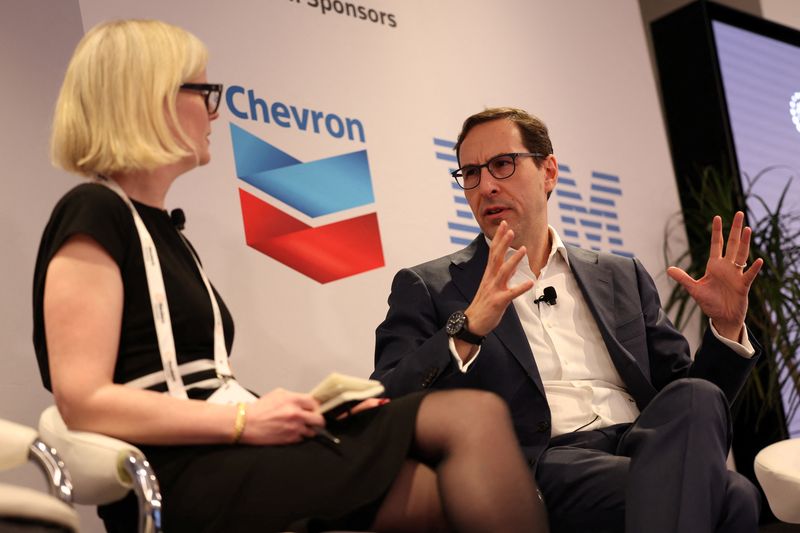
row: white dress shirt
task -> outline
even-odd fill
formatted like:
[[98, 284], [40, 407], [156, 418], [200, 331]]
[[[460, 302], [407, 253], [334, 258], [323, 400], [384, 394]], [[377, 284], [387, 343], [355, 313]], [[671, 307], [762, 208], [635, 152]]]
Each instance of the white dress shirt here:
[[[540, 375], [551, 414], [552, 437], [577, 430], [588, 430], [634, 421], [639, 413], [636, 403], [626, 390], [623, 382], [612, 361], [597, 325], [570, 268], [566, 249], [556, 231], [550, 226], [552, 245], [548, 259], [538, 278], [531, 271], [527, 256], [523, 257], [508, 285], [516, 285], [529, 279], [534, 281], [533, 289], [514, 299], [513, 303], [529, 343]], [[720, 337], [712, 325], [712, 331], [723, 342], [745, 358], [755, 354], [745, 332], [741, 345]], [[466, 364], [458, 357], [454, 342], [450, 338], [450, 350], [462, 372], [467, 372], [477, 360], [480, 349]], [[545, 287], [555, 287], [558, 303], [551, 305], [544, 302], [534, 303], [543, 293]], [[516, 251], [508, 249], [507, 259]]]

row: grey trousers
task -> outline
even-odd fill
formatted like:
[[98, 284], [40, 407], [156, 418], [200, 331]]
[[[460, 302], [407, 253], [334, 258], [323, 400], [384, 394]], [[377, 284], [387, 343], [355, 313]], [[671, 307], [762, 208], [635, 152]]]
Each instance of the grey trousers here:
[[622, 424], [597, 430], [576, 432], [555, 437], [538, 462], [536, 477], [548, 510], [552, 532], [707, 533], [757, 533], [761, 496], [751, 482], [739, 474], [726, 469], [726, 460], [731, 438], [731, 427], [728, 403], [722, 392], [710, 382], [699, 379], [682, 379], [668, 385], [657, 395], [632, 424]]

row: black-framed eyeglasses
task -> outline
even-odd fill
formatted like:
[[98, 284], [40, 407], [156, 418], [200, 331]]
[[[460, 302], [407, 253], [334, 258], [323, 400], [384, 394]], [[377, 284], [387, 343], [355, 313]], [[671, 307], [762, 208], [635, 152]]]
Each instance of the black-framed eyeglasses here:
[[475, 188], [479, 185], [481, 177], [481, 171], [484, 166], [495, 179], [505, 179], [510, 177], [514, 174], [516, 166], [516, 158], [522, 156], [527, 157], [542, 158], [547, 156], [545, 154], [537, 153], [509, 153], [498, 155], [488, 160], [485, 164], [479, 165], [466, 165], [450, 173], [461, 188], [467, 190]]
[[197, 83], [185, 83], [180, 85], [180, 90], [188, 90], [200, 92], [204, 98], [209, 115], [216, 112], [220, 104], [223, 85], [221, 84]]

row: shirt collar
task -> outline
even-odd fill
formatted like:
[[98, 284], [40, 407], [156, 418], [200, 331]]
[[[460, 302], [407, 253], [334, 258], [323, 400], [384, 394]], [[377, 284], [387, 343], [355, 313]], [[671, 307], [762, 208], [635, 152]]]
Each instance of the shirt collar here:
[[[569, 260], [566, 248], [557, 231], [550, 225], [547, 226], [551, 237], [551, 248], [548, 255], [547, 264], [551, 262], [556, 253], [559, 253], [569, 267]], [[517, 249], [509, 248], [506, 253], [506, 258], [510, 257]], [[491, 247], [492, 240], [484, 233], [484, 237], [487, 243]], [[528, 261], [527, 257], [523, 257], [521, 263], [528, 267]]]
[[568, 255], [567, 250], [557, 231], [553, 227], [548, 225], [548, 228], [552, 238], [552, 244], [550, 254], [548, 260], [549, 261], [555, 254], [557, 252], [561, 255], [565, 262], [569, 265], [569, 259]]

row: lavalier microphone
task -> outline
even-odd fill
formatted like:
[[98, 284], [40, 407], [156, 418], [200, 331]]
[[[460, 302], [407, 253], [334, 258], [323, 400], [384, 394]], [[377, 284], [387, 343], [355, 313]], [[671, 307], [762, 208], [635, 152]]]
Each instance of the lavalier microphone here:
[[538, 305], [542, 302], [546, 303], [551, 306], [556, 303], [557, 295], [556, 290], [553, 286], [548, 286], [543, 289], [543, 295], [540, 297], [534, 300], [534, 303]]

